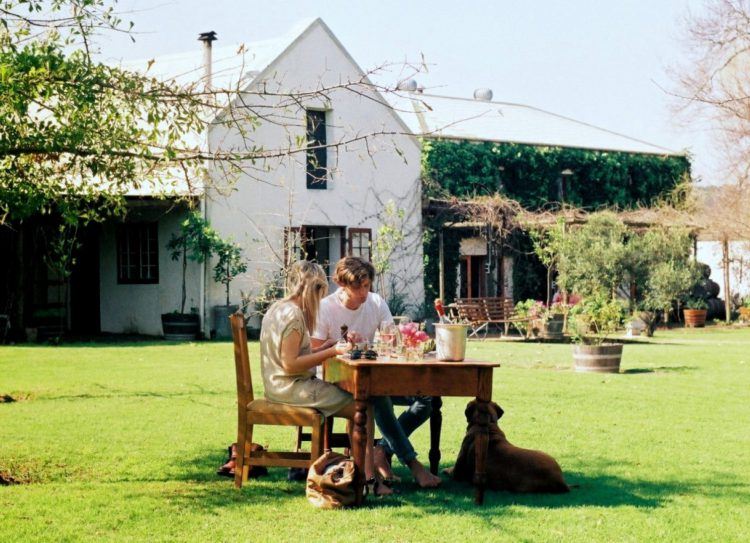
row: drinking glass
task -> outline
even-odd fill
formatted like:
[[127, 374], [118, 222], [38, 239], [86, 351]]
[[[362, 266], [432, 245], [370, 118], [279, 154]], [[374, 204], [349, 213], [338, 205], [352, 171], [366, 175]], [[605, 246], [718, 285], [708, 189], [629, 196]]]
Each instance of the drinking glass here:
[[380, 326], [379, 333], [380, 339], [383, 346], [383, 351], [382, 355], [384, 359], [389, 359], [395, 346], [397, 335], [397, 328], [391, 321], [383, 321]]

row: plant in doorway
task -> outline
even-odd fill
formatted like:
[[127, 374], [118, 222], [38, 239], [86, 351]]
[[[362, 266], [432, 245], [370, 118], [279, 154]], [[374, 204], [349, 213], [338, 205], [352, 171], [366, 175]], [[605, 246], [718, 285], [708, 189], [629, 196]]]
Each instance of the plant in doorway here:
[[188, 259], [201, 263], [211, 256], [220, 240], [219, 236], [206, 220], [196, 211], [192, 211], [185, 220], [181, 223], [179, 232], [172, 235], [167, 245], [172, 261], [181, 261], [182, 265], [181, 282], [181, 300], [180, 309], [171, 313], [165, 313], [161, 315], [162, 325], [165, 339], [172, 340], [191, 340], [197, 338], [200, 332], [200, 316], [196, 310], [185, 314], [186, 292], [186, 272]]
[[226, 304], [213, 306], [213, 320], [216, 338], [231, 338], [231, 332], [229, 324], [229, 316], [238, 310], [238, 305], [230, 304], [229, 287], [232, 280], [238, 275], [247, 271], [247, 265], [242, 256], [242, 248], [231, 240], [223, 240], [217, 239], [214, 251], [218, 259], [213, 269], [215, 282], [225, 285]]

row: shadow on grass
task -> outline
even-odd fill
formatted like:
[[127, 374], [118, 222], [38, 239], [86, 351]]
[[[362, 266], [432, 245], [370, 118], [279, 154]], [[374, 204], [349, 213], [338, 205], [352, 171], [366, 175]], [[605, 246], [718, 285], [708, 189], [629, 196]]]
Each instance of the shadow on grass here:
[[623, 374], [632, 374], [655, 373], [679, 373], [698, 370], [700, 368], [696, 366], [658, 366], [660, 367], [646, 368], [630, 368], [620, 372]]
[[[750, 487], [722, 474], [710, 476], [701, 481], [669, 481], [624, 477], [597, 472], [586, 473], [570, 471], [566, 472], [566, 480], [572, 486], [571, 493], [558, 495], [526, 494], [486, 491], [484, 506], [474, 505], [474, 490], [471, 485], [455, 482], [443, 475], [443, 485], [437, 490], [422, 490], [407, 478], [404, 470], [398, 470], [404, 481], [397, 487], [401, 494], [382, 498], [369, 498], [365, 505], [370, 508], [383, 508], [409, 505], [408, 514], [413, 517], [415, 507], [424, 515], [439, 514], [470, 515], [490, 521], [496, 514], [515, 514], [507, 506], [519, 506], [535, 508], [632, 507], [643, 509], [654, 509], [662, 507], [676, 496], [688, 494], [703, 494], [709, 491], [715, 496], [723, 495], [746, 498], [750, 497]], [[300, 498], [305, 494], [305, 482], [288, 482], [286, 468], [271, 468], [267, 476], [250, 480], [239, 492], [234, 488], [232, 479], [215, 476], [215, 471], [224, 460], [225, 453], [218, 451], [174, 464], [165, 479], [195, 483], [174, 497], [182, 506], [203, 510], [215, 510], [248, 505], [267, 507], [281, 506], [291, 497]]]
[[199, 384], [189, 384], [190, 390], [170, 391], [160, 391], [134, 390], [120, 389], [98, 383], [93, 383], [92, 386], [97, 388], [102, 392], [90, 392], [78, 394], [45, 395], [36, 397], [39, 400], [77, 400], [123, 398], [135, 398], [139, 397], [150, 398], [158, 398], [162, 399], [184, 397], [220, 396], [231, 395], [233, 391], [231, 389], [221, 390], [211, 390]]

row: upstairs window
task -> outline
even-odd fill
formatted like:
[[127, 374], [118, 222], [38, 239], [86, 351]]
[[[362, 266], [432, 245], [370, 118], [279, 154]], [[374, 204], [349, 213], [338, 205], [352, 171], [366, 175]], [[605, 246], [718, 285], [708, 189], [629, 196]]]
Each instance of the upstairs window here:
[[357, 256], [369, 261], [371, 260], [371, 249], [372, 233], [371, 229], [363, 228], [349, 228], [349, 256]]
[[116, 235], [117, 241], [117, 281], [121, 284], [153, 284], [158, 283], [158, 256], [157, 223], [142, 223], [140, 224], [127, 224], [118, 226]]
[[307, 110], [306, 127], [307, 150], [306, 165], [307, 189], [327, 189], [327, 158], [326, 111], [311, 110]]

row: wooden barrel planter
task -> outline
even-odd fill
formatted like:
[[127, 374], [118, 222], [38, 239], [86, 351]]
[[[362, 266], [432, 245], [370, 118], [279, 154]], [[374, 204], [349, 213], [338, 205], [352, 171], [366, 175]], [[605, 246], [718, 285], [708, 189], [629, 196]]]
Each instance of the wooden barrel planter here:
[[685, 326], [693, 328], [704, 327], [706, 320], [707, 310], [703, 309], [683, 309]]
[[621, 361], [623, 345], [619, 344], [585, 345], [574, 345], [573, 354], [575, 371], [580, 372], [593, 372], [618, 373]]
[[198, 336], [200, 332], [200, 317], [196, 314], [190, 314], [169, 313], [161, 315], [164, 338], [170, 341], [176, 341], [195, 340]]

